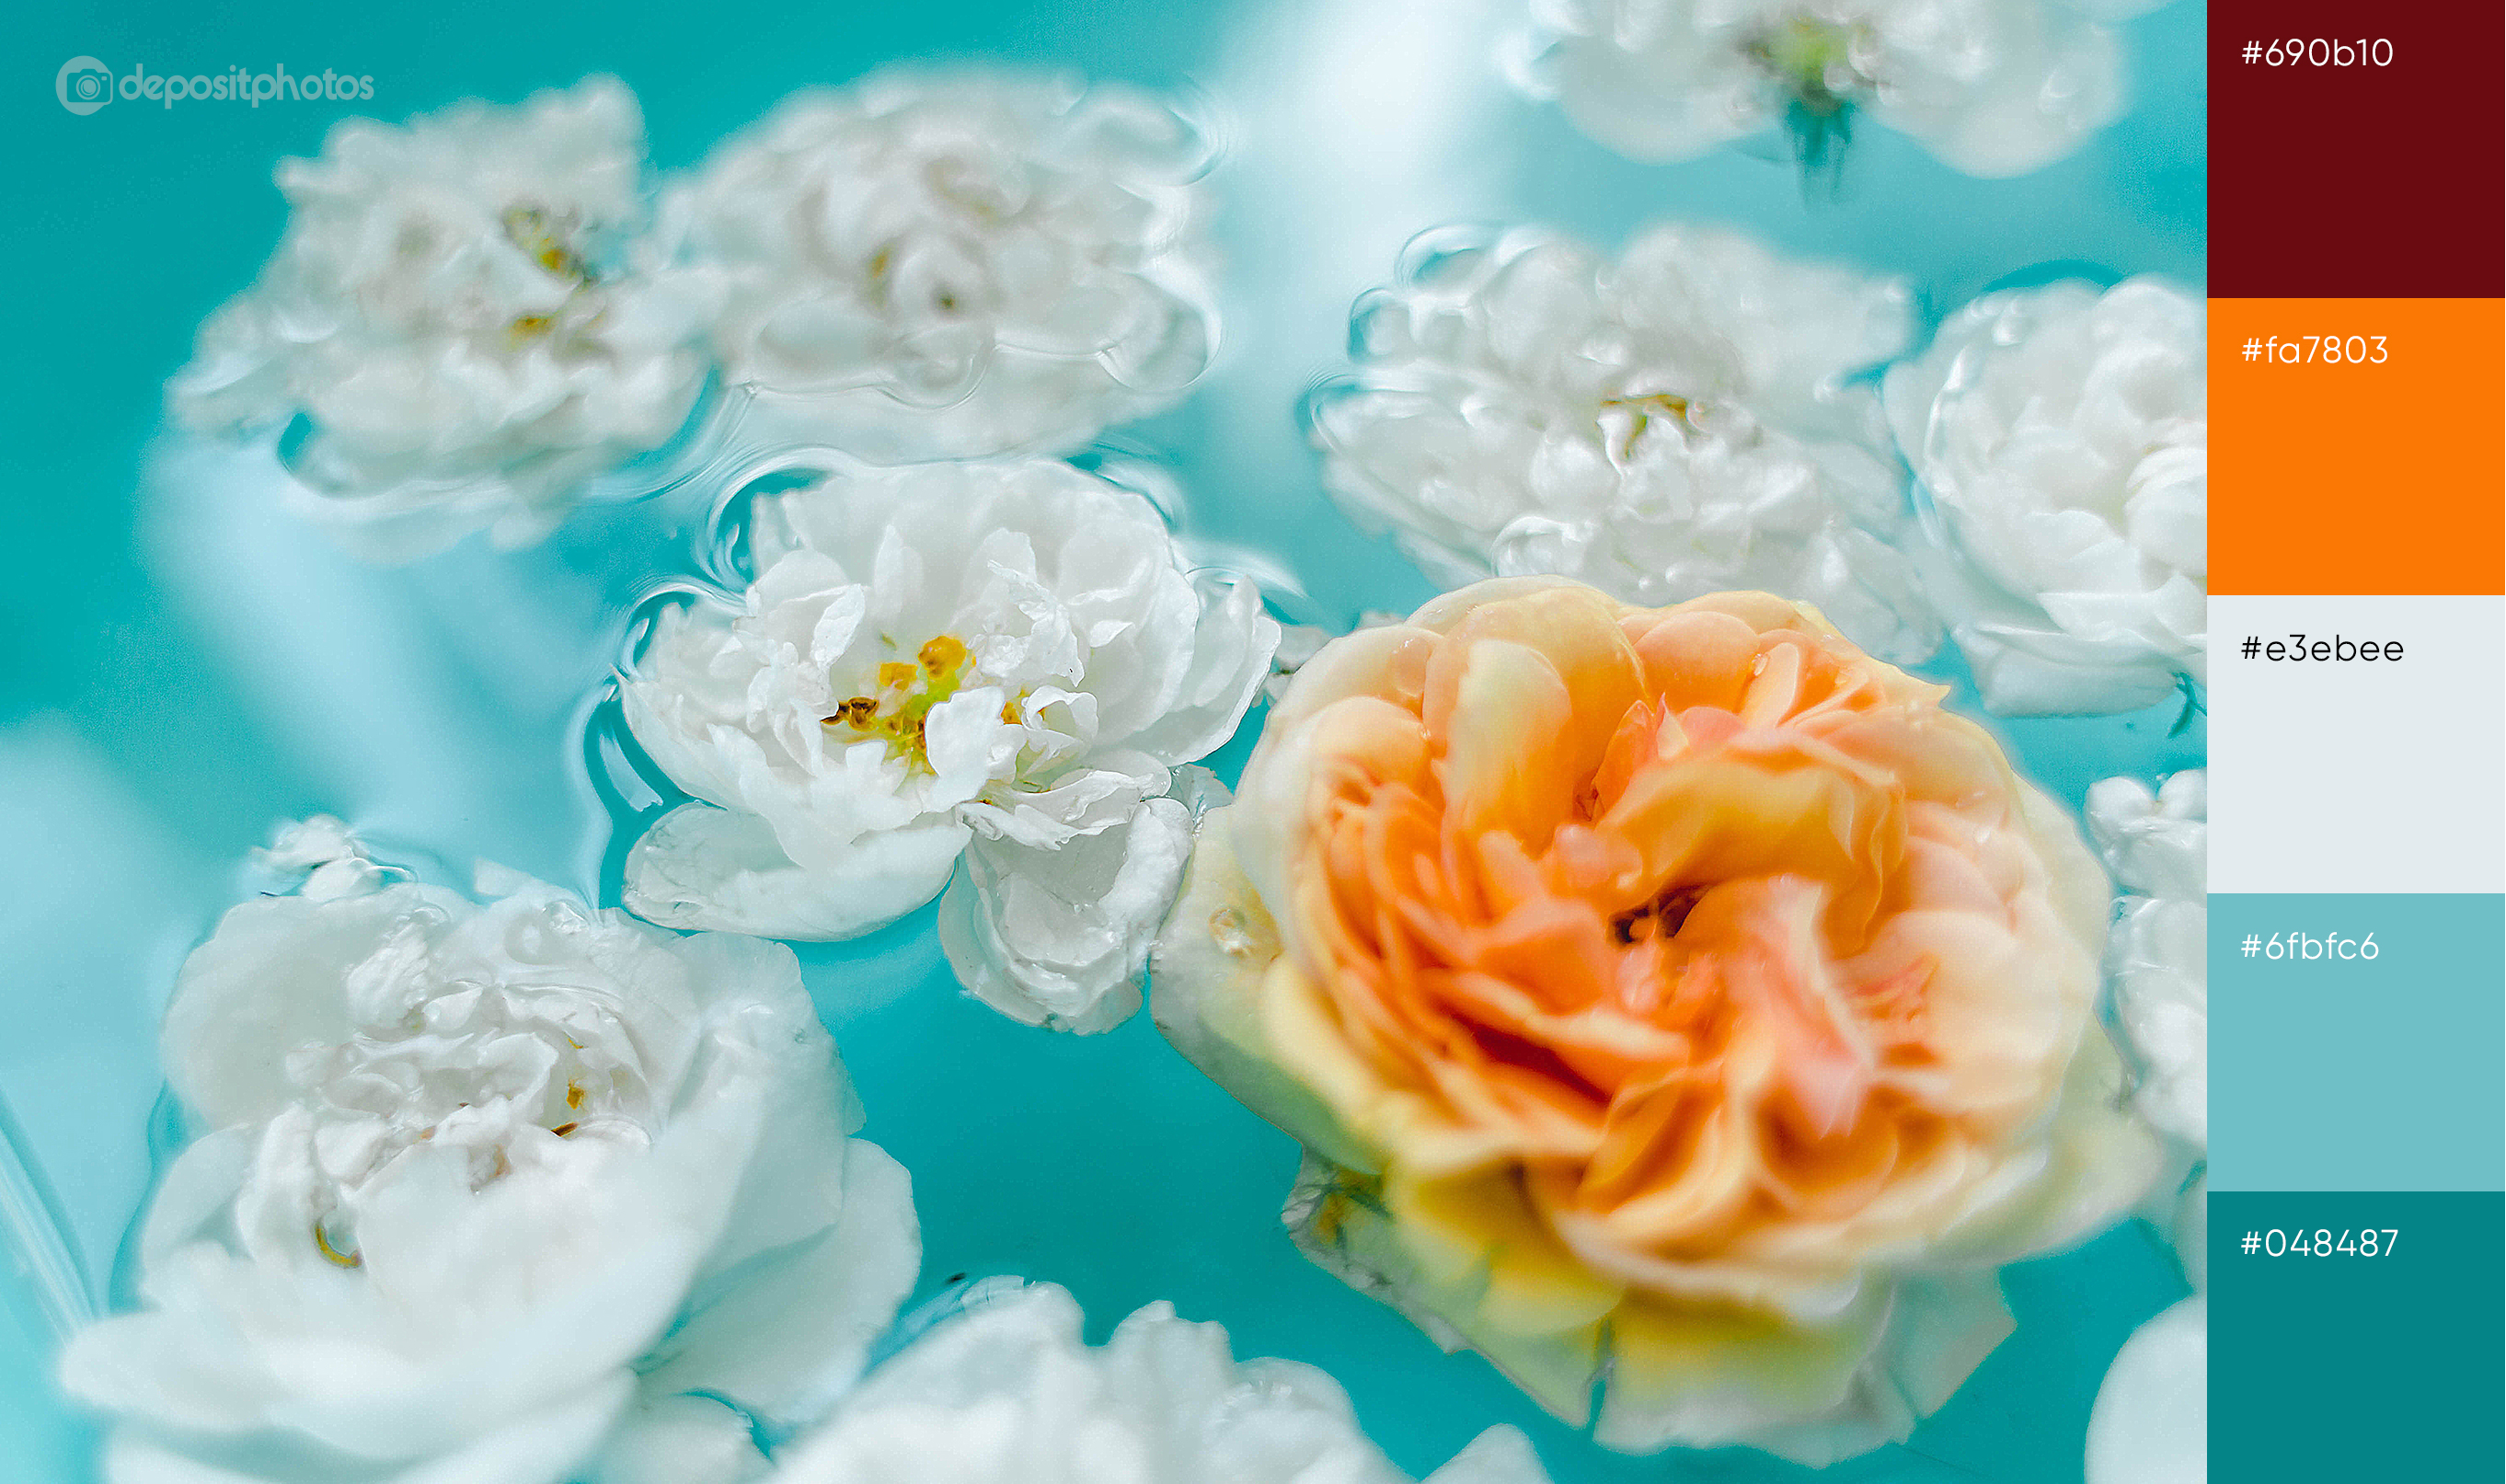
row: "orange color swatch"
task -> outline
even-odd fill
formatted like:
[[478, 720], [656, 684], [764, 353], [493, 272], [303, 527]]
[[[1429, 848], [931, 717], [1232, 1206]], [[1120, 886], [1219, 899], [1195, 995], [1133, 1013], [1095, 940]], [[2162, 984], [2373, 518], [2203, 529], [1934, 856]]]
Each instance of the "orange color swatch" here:
[[2496, 595], [2506, 591], [2506, 301], [2494, 299], [2211, 299], [2209, 324], [2211, 446], [2209, 591], [2215, 595]]

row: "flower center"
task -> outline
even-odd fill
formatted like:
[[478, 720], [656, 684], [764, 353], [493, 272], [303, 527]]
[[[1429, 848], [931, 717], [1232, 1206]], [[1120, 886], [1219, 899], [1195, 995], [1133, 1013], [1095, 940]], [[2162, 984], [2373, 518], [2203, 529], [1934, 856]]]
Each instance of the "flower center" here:
[[[532, 258], [543, 270], [567, 282], [571, 294], [580, 294], [595, 286], [595, 279], [587, 263], [571, 246], [546, 211], [536, 205], [522, 204], [508, 208], [502, 219], [507, 238]], [[510, 344], [517, 347], [550, 335], [556, 327], [556, 315], [543, 313], [518, 315], [507, 327]]]
[[[968, 645], [954, 635], [942, 633], [922, 644], [914, 661], [886, 661], [876, 670], [877, 692], [850, 697], [821, 721], [829, 729], [841, 728], [863, 740], [879, 739], [887, 744], [889, 756], [921, 771], [931, 771], [925, 735], [928, 715], [935, 706], [952, 697], [973, 677], [974, 660]], [[1015, 702], [1004, 707], [1004, 720], [1010, 720]]]
[[357, 1216], [373, 1182], [418, 1148], [463, 1159], [471, 1190], [483, 1190], [522, 1168], [543, 1168], [555, 1154], [533, 1131], [607, 1149], [649, 1141], [657, 1122], [642, 1058], [601, 993], [566, 987], [486, 986], [427, 978], [412, 985], [400, 1016], [368, 1024], [343, 1043], [290, 1055], [286, 1070], [308, 1116], [304, 1196], [312, 1213], [311, 1242], [325, 1261], [345, 1269], [365, 1266], [356, 1235]]
[[1831, 120], [1843, 114], [1871, 90], [1875, 80], [1862, 73], [1852, 56], [1857, 29], [1844, 23], [1807, 17], [1795, 17], [1762, 31], [1743, 45], [1743, 51], [1769, 77], [1786, 90], [1798, 107], [1815, 117]]
[[1853, 56], [1858, 43], [1868, 40], [1863, 27], [1808, 17], [1796, 17], [1759, 32], [1742, 49], [1784, 95], [1784, 126], [1801, 165], [1812, 172], [1839, 163], [1849, 138], [1854, 108], [1874, 91], [1878, 80], [1864, 72]]
[[574, 251], [541, 207], [522, 203], [507, 209], [502, 220], [507, 236], [549, 272], [579, 285], [590, 284], [592, 275], [584, 260]]
[[1651, 901], [1612, 917], [1610, 924], [1613, 940], [1623, 948], [1657, 939], [1674, 938], [1705, 892], [1704, 886], [1691, 885], [1668, 889]]
[[1637, 445], [1660, 419], [1684, 436], [1696, 428], [1690, 416], [1692, 404], [1689, 398], [1670, 393], [1658, 392], [1610, 397], [1603, 400], [1601, 420], [1608, 452], [1614, 460], [1623, 464], [1631, 457]]

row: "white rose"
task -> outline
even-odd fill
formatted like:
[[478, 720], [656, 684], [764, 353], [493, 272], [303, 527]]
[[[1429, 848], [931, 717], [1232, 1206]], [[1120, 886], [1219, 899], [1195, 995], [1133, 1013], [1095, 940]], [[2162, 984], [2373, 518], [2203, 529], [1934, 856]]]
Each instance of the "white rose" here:
[[2123, 64], [2116, 39], [2092, 18], [2137, 7], [2058, 0], [1533, 0], [1534, 24], [1520, 48], [1517, 82], [1534, 96], [1555, 99], [1583, 131], [1631, 159], [1664, 162], [1695, 158], [1726, 142], [1772, 127], [1785, 128], [1806, 167], [1830, 164], [1862, 116], [1914, 138], [1945, 163], [1968, 174], [1990, 177], [2023, 174], [2065, 156], [2122, 112]]
[[[781, 1452], [771, 1484], [1408, 1484], [1403, 1475], [1360, 1430], [1343, 1391], [1319, 1369], [1279, 1358], [1235, 1362], [1221, 1325], [1181, 1320], [1162, 1302], [1128, 1317], [1102, 1349], [1082, 1344], [1079, 1307], [1062, 1288], [995, 1280], [968, 1294], [964, 1311], [946, 1320], [877, 1368], [821, 1428]], [[1519, 1431], [1492, 1427], [1429, 1479], [1429, 1484], [1546, 1484], [1547, 1476]]]
[[1638, 235], [1615, 262], [1552, 233], [1520, 230], [1484, 243], [1422, 236], [1401, 280], [1361, 300], [1352, 339], [1360, 358], [1352, 387], [1317, 400], [1312, 421], [1328, 489], [1364, 524], [1390, 527], [1406, 551], [1441, 582], [1456, 586], [1490, 575], [1557, 574], [1587, 581], [1628, 601], [1659, 606], [1720, 591], [1760, 588], [1811, 601], [1860, 645], [1903, 662], [1923, 659], [1940, 639], [1912, 564], [1893, 548], [1910, 520], [1877, 392], [1853, 376], [1903, 352], [1914, 327], [1905, 284], [1781, 259], [1740, 234], [1664, 225]]
[[2102, 292], [2077, 281], [1987, 295], [1950, 319], [1921, 357], [1890, 370], [1884, 399], [1901, 447], [1937, 510], [1950, 555], [1937, 575], [1941, 599], [1988, 706], [2007, 715], [2133, 710], [2165, 700], [2183, 679], [2206, 680], [2206, 314], [2203, 301], [2161, 280], [2140, 276]]
[[594, 78], [510, 109], [465, 102], [399, 127], [353, 119], [332, 129], [318, 158], [283, 162], [276, 180], [292, 210], [286, 232], [257, 283], [203, 323], [194, 360], [171, 382], [170, 402], [184, 421], [205, 431], [233, 435], [302, 416], [306, 431], [289, 454], [300, 505], [334, 524], [358, 554], [393, 561], [424, 555], [483, 527], [500, 547], [535, 543], [561, 521], [587, 481], [667, 442], [685, 423], [705, 375], [699, 303], [625, 269], [625, 247], [644, 222], [642, 127], [633, 96], [614, 79]]
[[2088, 794], [2088, 823], [2123, 893], [2109, 950], [2115, 1018], [2143, 1073], [2136, 1102], [2151, 1124], [2197, 1151], [2206, 1151], [2207, 1042], [2206, 969], [2206, 770], [2189, 770], [2173, 775], [2155, 792], [2136, 778], [2115, 778], [2098, 781]]
[[817, 1415], [852, 1379], [914, 1278], [919, 1245], [905, 1173], [874, 1144], [845, 1137], [860, 1115], [787, 949], [735, 937], [669, 935], [497, 868], [482, 867], [483, 903], [373, 869], [328, 820], [278, 851], [281, 865], [317, 868], [304, 894], [263, 896], [233, 909], [182, 967], [161, 1047], [170, 1083], [201, 1136], [168, 1169], [141, 1230], [139, 1307], [75, 1336], [61, 1364], [71, 1394], [116, 1416], [106, 1473], [119, 1482], [214, 1477], [322, 1484], [344, 1479], [544, 1484], [574, 1477], [620, 1429], [696, 1423], [718, 1441], [719, 1479], [756, 1465], [751, 1426], [789, 1427]]
[[1211, 149], [1186, 120], [1157, 98], [1120, 87], [1085, 89], [1070, 79], [976, 72], [949, 76], [882, 74], [839, 91], [796, 95], [665, 196], [662, 237], [682, 269], [727, 304], [713, 330], [728, 380], [758, 388], [765, 419], [877, 462], [1065, 451], [1174, 400], [1207, 363], [1217, 327], [1202, 281], [1201, 187]]
[[625, 719], [654, 762], [698, 802], [669, 813], [634, 848], [626, 864], [626, 903], [651, 921], [792, 938], [845, 938], [892, 921], [938, 894], [967, 857], [942, 912], [943, 942], [961, 978], [985, 1001], [1026, 1023], [1102, 1031], [1135, 1011], [1147, 950], [1178, 885], [1196, 811], [1215, 782], [1177, 769], [1227, 741], [1267, 674], [1279, 633], [1249, 582], [1188, 571], [1160, 513], [1142, 495], [1056, 461], [933, 465], [849, 474], [759, 502], [748, 537], [755, 582], [735, 600], [666, 609], [622, 685]]

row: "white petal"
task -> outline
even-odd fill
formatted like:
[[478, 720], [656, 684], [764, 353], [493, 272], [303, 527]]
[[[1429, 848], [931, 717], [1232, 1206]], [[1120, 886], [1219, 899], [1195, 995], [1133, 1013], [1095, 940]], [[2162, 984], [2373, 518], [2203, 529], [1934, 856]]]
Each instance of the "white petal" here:
[[460, 899], [434, 887], [403, 884], [370, 895], [324, 903], [298, 897], [260, 897], [230, 910], [208, 941], [185, 961], [169, 1004], [161, 1046], [168, 1079], [178, 1095], [213, 1128], [267, 1118], [290, 1096], [280, 1059], [303, 1044], [333, 1044], [348, 1037], [354, 1026], [341, 980], [346, 969], [376, 952], [395, 930], [424, 935], [426, 914], [453, 909]]
[[1044, 851], [1002, 840], [978, 840], [966, 858], [968, 868], [943, 899], [942, 945], [961, 982], [980, 998], [1021, 1022], [1085, 1032], [1109, 1030], [1137, 1010], [1149, 949], [1174, 899], [1191, 848], [1194, 809], [1175, 797], [1145, 800], [1125, 823]]
[[197, 1453], [139, 1438], [117, 1436], [105, 1447], [101, 1468], [107, 1484], [335, 1484], [353, 1478], [364, 1484], [561, 1484], [572, 1477], [624, 1408], [631, 1389], [630, 1378], [622, 1374], [588, 1392], [472, 1441], [453, 1454], [403, 1467], [376, 1468], [369, 1461], [333, 1454], [205, 1445]]
[[1564, 236], [1523, 229], [1461, 249], [1450, 243], [1406, 278], [1360, 301], [1355, 384], [1316, 402], [1312, 424], [1328, 489], [1362, 525], [1389, 527], [1408, 554], [1448, 585], [1488, 575], [1558, 574], [1589, 582], [1630, 602], [1661, 605], [1725, 590], [1765, 589], [1812, 602], [1859, 644], [1908, 663], [1936, 649], [1941, 631], [1900, 547], [1913, 530], [1877, 396], [1857, 375], [1902, 351], [1914, 331], [1909, 288], [1840, 268], [1792, 262], [1736, 232], [1672, 224], [1640, 233], [1614, 262]]
[[831, 443], [878, 463], [1063, 450], [1172, 401], [1205, 365], [1215, 318], [1204, 303], [1199, 175], [1207, 149], [1180, 115], [1151, 96], [1110, 85], [1081, 92], [1060, 79], [969, 70], [951, 74], [892, 73], [795, 98], [724, 147], [664, 199], [664, 235], [682, 271], [722, 285], [727, 303], [715, 325], [715, 347], [730, 380], [759, 388], [761, 419], [802, 441]]
[[2206, 1479], [2207, 1436], [2207, 1390], [2206, 1297], [2196, 1293], [2136, 1329], [2116, 1357], [2099, 1392], [2090, 1421], [2085, 1467], [2087, 1484], [2200, 1484]]
[[666, 926], [719, 930], [800, 940], [841, 939], [882, 926], [928, 901], [947, 882], [967, 835], [962, 826], [944, 826], [871, 837], [842, 873], [804, 870], [785, 855], [770, 827], [755, 816], [690, 803], [664, 815], [631, 848], [626, 868], [625, 901], [638, 916]]
[[642, 1379], [646, 1394], [698, 1394], [728, 1397], [772, 1427], [787, 1428], [814, 1418], [858, 1376], [871, 1343], [887, 1328], [919, 1271], [919, 1235], [906, 1171], [875, 1144], [853, 1139], [844, 1148], [841, 1175], [819, 1174], [815, 1178], [841, 1185], [843, 1207], [836, 1224], [817, 1236], [763, 1256], [734, 1273], [731, 1286], [681, 1322], [659, 1353], [664, 1358]]
[[[1165, 1304], [1152, 1304], [1125, 1320], [1102, 1349], [1082, 1344], [1078, 1306], [1059, 1288], [995, 1281], [967, 1295], [959, 1312], [942, 1321], [876, 1369], [814, 1433], [797, 1441], [777, 1457], [776, 1484], [841, 1484], [885, 1480], [965, 1484], [1403, 1484], [1404, 1478], [1358, 1430], [1344, 1394], [1325, 1373], [1285, 1360], [1235, 1361], [1219, 1325], [1180, 1321]], [[1519, 1440], [1500, 1433], [1473, 1445], [1441, 1479], [1453, 1484], [1543, 1484], [1545, 1477]]]
[[[2101, 0], [2079, 6], [2060, 0], [1973, 0], [1948, 5], [1893, 0], [1796, 11], [1682, 0], [1551, 0], [1531, 7], [1536, 24], [1510, 49], [1518, 84], [1535, 97], [1556, 100], [1582, 130], [1634, 160], [1673, 162], [1821, 110], [1862, 116], [1909, 134], [1952, 167], [1986, 177], [2023, 174], [2068, 154], [2122, 111], [2120, 50], [2109, 32], [2083, 19], [2083, 11], [2113, 17], [2146, 7], [2145, 0]], [[1785, 23], [1834, 29], [1833, 55], [1788, 60], [1765, 46], [1768, 32]]]
[[1946, 549], [1928, 559], [1927, 576], [1992, 710], [2010, 714], [2112, 712], [2156, 704], [2182, 678], [2206, 676], [2206, 373], [2202, 302], [2165, 281], [2143, 276], [2100, 292], [2075, 281], [1987, 295], [1947, 321], [1924, 355], [1889, 370], [1883, 396], [1901, 450], [1932, 500]]
[[1420, 1484], [1545, 1484], [1548, 1477], [1526, 1436], [1510, 1426], [1493, 1426], [1481, 1433], [1459, 1453], [1422, 1480]]
[[2142, 1073], [2135, 1101], [2152, 1123], [2189, 1147], [2197, 1158], [2207, 1149], [2207, 1051], [2206, 772], [2190, 769], [2173, 776], [2159, 792], [2134, 778], [2102, 779], [2089, 791], [2090, 827], [2123, 891], [2107, 955], [2116, 1020]]
[[767, 1463], [757, 1444], [752, 1423], [727, 1406], [701, 1396], [678, 1394], [642, 1402], [631, 1408], [613, 1434], [591, 1477], [593, 1484], [743, 1484], [766, 1473]]
[[271, 848], [253, 852], [254, 865], [283, 876], [304, 876], [302, 894], [317, 900], [361, 893], [380, 884], [381, 874], [341, 820], [330, 815], [317, 815], [283, 826]]

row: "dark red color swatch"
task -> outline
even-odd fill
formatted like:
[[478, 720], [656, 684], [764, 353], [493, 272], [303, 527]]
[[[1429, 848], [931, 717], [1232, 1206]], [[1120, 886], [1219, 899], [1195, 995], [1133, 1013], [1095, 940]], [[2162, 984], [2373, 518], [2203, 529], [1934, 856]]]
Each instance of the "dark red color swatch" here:
[[[2498, 0], [2425, 0], [2369, 5], [2319, 0], [2214, 0], [2209, 9], [2210, 296], [2215, 297], [2499, 297], [2506, 287], [2506, 9]], [[2273, 66], [2244, 59], [2246, 45], [2316, 40], [2347, 45], [2390, 41], [2392, 64]]]

